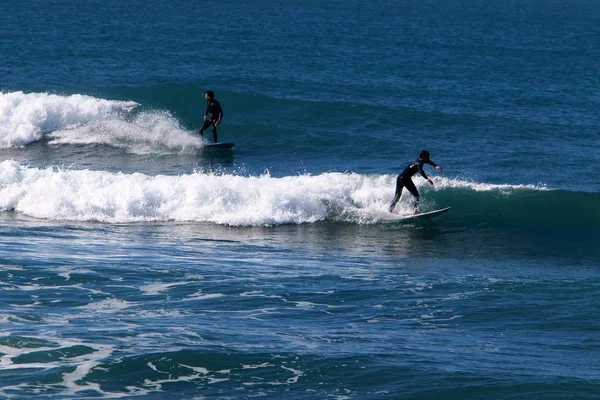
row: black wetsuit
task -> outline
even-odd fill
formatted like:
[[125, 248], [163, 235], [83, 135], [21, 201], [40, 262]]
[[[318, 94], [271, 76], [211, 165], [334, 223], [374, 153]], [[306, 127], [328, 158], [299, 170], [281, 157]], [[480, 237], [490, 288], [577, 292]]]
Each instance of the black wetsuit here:
[[390, 212], [392, 212], [400, 198], [404, 187], [409, 190], [411, 194], [415, 197], [415, 201], [418, 203], [420, 196], [418, 191], [411, 178], [418, 172], [426, 179], [429, 179], [423, 169], [423, 165], [426, 163], [435, 167], [438, 165], [430, 160], [424, 161], [417, 159], [416, 161], [409, 164], [400, 174], [397, 178], [396, 190], [394, 198], [390, 206]]
[[215, 99], [208, 99], [207, 102], [207, 106], [205, 114], [206, 119], [205, 119], [204, 123], [200, 129], [199, 133], [203, 136], [204, 131], [210, 126], [212, 125], [213, 139], [215, 144], [217, 141], [217, 126], [215, 126], [215, 123], [220, 123], [223, 116], [223, 111], [219, 102]]

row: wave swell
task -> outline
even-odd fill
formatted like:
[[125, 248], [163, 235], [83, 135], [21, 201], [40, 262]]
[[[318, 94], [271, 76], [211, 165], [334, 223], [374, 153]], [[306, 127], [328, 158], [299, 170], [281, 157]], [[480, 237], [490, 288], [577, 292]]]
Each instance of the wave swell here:
[[[256, 226], [311, 223], [322, 221], [335, 221], [362, 224], [395, 223], [411, 211], [410, 195], [404, 196], [397, 209], [398, 214], [389, 214], [387, 209], [394, 190], [395, 175], [364, 175], [353, 173], [326, 173], [318, 175], [301, 175], [276, 178], [266, 174], [259, 176], [245, 176], [196, 172], [179, 176], [114, 173], [105, 171], [71, 170], [52, 167], [43, 169], [24, 166], [15, 161], [5, 161], [0, 164], [0, 211], [15, 211], [37, 218], [56, 220], [93, 221], [112, 223], [128, 223], [144, 221], [186, 221], [205, 222], [235, 226]], [[454, 210], [442, 218], [450, 223], [471, 225], [492, 224], [507, 226], [526, 226], [533, 224], [581, 227], [598, 227], [600, 222], [593, 204], [600, 204], [598, 194], [548, 190], [542, 187], [515, 185], [492, 185], [435, 177], [433, 188], [420, 178], [415, 180], [422, 193], [422, 209], [431, 209], [452, 206]]]

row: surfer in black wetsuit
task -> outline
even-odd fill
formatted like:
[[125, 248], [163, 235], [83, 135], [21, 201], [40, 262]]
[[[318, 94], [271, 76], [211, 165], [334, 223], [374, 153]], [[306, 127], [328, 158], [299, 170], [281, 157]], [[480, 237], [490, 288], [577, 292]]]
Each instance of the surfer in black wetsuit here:
[[212, 126], [213, 139], [214, 143], [217, 143], [217, 128], [221, 122], [223, 116], [223, 112], [222, 108], [220, 104], [214, 97], [214, 91], [205, 91], [205, 97], [207, 104], [207, 106], [204, 117], [204, 122], [202, 126], [199, 131], [200, 135], [203, 137], [204, 132], [208, 127]]
[[423, 150], [416, 161], [409, 164], [397, 178], [396, 190], [394, 198], [389, 208], [389, 212], [393, 212], [393, 211], [401, 196], [403, 188], [407, 188], [415, 198], [415, 210], [414, 214], [418, 214], [418, 203], [420, 196], [418, 191], [411, 178], [418, 172], [433, 186], [433, 181], [429, 178], [428, 178], [423, 169], [423, 164], [428, 164], [434, 167], [439, 171], [443, 169], [428, 158], [431, 156], [427, 150]]

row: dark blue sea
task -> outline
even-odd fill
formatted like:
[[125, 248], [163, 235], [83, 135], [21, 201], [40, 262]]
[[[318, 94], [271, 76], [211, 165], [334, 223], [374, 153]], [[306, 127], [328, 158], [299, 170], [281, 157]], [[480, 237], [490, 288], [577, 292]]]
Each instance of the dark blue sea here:
[[[445, 399], [600, 399], [600, 3], [596, 0], [421, 0], [238, 1], [4, 0], [0, 5], [0, 398], [13, 399]], [[450, 212], [429, 220], [404, 220], [412, 211], [411, 195], [405, 192], [394, 214], [388, 212], [398, 174], [425, 148], [443, 171], [424, 166], [434, 186], [416, 174], [422, 212], [451, 206]], [[212, 89], [225, 110], [218, 141], [236, 143], [231, 152], [207, 148], [213, 135], [198, 136], [206, 105], [204, 91]]]

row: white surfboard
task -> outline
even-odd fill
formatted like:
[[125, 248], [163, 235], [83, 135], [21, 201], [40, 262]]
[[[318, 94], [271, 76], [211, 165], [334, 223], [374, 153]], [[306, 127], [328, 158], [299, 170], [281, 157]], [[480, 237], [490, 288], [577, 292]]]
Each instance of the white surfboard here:
[[421, 213], [414, 215], [407, 216], [403, 218], [402, 217], [402, 221], [409, 221], [422, 220], [432, 218], [438, 216], [447, 212], [452, 208], [450, 207], [446, 207], [448, 208], [445, 208], [428, 212]]

